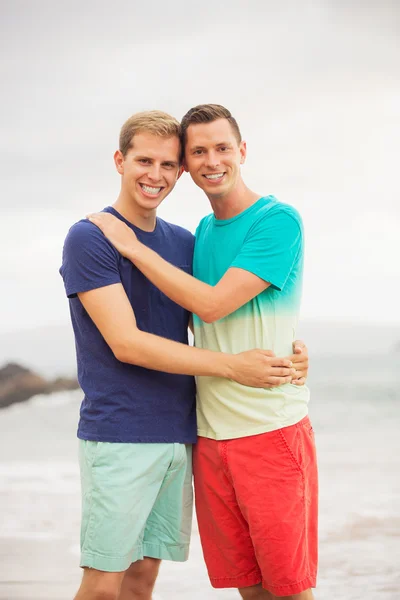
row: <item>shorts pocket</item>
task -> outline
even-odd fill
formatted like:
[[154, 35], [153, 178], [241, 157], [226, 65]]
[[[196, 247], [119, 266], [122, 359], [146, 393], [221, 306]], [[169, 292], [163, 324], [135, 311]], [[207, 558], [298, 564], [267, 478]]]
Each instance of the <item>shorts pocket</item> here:
[[303, 439], [302, 433], [300, 429], [296, 424], [295, 425], [280, 429], [277, 432], [279, 436], [281, 448], [285, 451], [295, 467], [298, 471], [302, 472], [303, 468], [303, 460], [304, 456]]
[[100, 448], [101, 442], [93, 441], [85, 441], [85, 451], [86, 461], [89, 468], [92, 468], [97, 457]]

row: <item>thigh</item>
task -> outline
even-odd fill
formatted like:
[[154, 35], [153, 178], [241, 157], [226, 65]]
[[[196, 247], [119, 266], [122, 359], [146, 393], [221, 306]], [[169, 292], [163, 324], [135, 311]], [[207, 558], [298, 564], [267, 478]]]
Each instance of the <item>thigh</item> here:
[[172, 444], [128, 444], [80, 441], [80, 461], [82, 489], [81, 566], [106, 571], [122, 571], [127, 569], [131, 563], [143, 557], [142, 546], [143, 533], [147, 519], [155, 502], [171, 460], [172, 452]]
[[227, 443], [204, 438], [199, 438], [194, 451], [194, 473], [196, 512], [203, 552], [211, 583], [215, 587], [234, 587], [238, 588], [257, 584], [261, 581], [261, 577], [250, 536], [248, 525], [238, 505], [229, 471], [226, 467], [226, 453]]
[[193, 504], [192, 465], [192, 446], [183, 444], [173, 444], [173, 456], [169, 467], [166, 473], [153, 506], [146, 523], [143, 541], [143, 551], [145, 556], [176, 561], [183, 561], [188, 558], [189, 546], [192, 526]]
[[231, 466], [235, 488], [242, 513], [249, 525], [250, 535], [262, 574], [264, 587], [278, 596], [289, 596], [315, 586], [317, 563], [317, 514], [318, 492], [316, 456], [312, 427], [307, 417], [298, 424], [275, 431], [238, 440], [230, 448], [229, 462]]

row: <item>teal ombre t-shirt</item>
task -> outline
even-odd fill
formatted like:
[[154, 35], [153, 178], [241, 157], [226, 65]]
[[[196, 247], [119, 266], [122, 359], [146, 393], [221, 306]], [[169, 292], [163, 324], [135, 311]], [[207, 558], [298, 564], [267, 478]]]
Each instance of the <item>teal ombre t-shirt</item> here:
[[[267, 289], [233, 313], [213, 323], [206, 323], [194, 314], [195, 346], [202, 348], [230, 353], [237, 353], [255, 348], [270, 349], [278, 356], [286, 356], [292, 353], [292, 343], [295, 339], [301, 297], [303, 262], [303, 230], [300, 216], [293, 207], [280, 203], [271, 195], [260, 199], [243, 212], [228, 220], [217, 220], [214, 215], [209, 215], [200, 222], [196, 232], [193, 271], [195, 277], [211, 285], [216, 285], [230, 267], [248, 270], [271, 284]], [[300, 387], [290, 384], [271, 389], [251, 388], [226, 379], [209, 377], [197, 377], [197, 404], [198, 436], [216, 439], [230, 439], [248, 436], [273, 430], [295, 424], [308, 413], [309, 389], [305, 386]]]

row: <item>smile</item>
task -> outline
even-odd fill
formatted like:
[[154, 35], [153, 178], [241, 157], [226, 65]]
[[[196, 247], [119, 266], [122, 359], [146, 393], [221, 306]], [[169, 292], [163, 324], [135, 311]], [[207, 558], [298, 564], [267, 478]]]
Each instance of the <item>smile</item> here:
[[223, 171], [222, 173], [218, 173], [206, 175], [202, 175], [209, 181], [217, 182], [221, 180], [225, 174]]
[[155, 187], [149, 186], [145, 184], [140, 183], [139, 185], [146, 194], [154, 196], [158, 195], [163, 188], [161, 187]]

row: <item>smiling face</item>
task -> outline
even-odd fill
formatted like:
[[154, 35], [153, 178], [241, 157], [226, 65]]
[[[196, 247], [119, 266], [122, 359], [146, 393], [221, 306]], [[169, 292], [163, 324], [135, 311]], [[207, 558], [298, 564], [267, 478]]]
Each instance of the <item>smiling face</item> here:
[[182, 171], [179, 164], [180, 150], [180, 142], [178, 136], [166, 137], [161, 137], [148, 132], [137, 132], [132, 139], [131, 146], [124, 156], [120, 150], [115, 153], [114, 158], [117, 170], [121, 175], [121, 192], [132, 207], [147, 211], [154, 211], [172, 190]]
[[209, 198], [221, 198], [234, 191], [241, 179], [240, 165], [244, 163], [246, 155], [246, 145], [244, 141], [239, 142], [227, 118], [221, 118], [211, 122], [190, 124], [186, 131], [185, 166], [195, 183], [206, 193]]

